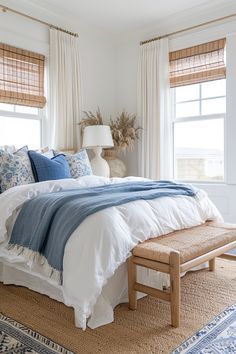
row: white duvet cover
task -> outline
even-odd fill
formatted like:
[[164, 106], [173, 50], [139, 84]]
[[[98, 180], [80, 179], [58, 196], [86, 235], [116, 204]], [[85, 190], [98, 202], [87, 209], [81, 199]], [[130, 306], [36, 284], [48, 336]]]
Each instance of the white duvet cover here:
[[[113, 321], [113, 309], [122, 299], [122, 292], [127, 288], [126, 269], [125, 262], [134, 246], [147, 239], [181, 229], [199, 225], [208, 220], [222, 221], [221, 215], [203, 190], [199, 190], [196, 197], [179, 196], [175, 197], [165, 197], [148, 201], [141, 200], [110, 208], [100, 211], [86, 218], [74, 232], [67, 243], [65, 250], [63, 266], [63, 300], [65, 304], [74, 308], [76, 326], [86, 329], [86, 324], [93, 328]], [[123, 179], [115, 178], [111, 179], [95, 176], [86, 176], [76, 180], [70, 179], [44, 182], [12, 188], [0, 195], [0, 257], [9, 261], [16, 262], [16, 256], [7, 250], [7, 244], [17, 215], [24, 202], [40, 194], [53, 192], [65, 189], [77, 189], [82, 187], [95, 186], [143, 179], [135, 177], [128, 177]], [[25, 260], [26, 266], [35, 271], [36, 267], [40, 270], [40, 265]]]

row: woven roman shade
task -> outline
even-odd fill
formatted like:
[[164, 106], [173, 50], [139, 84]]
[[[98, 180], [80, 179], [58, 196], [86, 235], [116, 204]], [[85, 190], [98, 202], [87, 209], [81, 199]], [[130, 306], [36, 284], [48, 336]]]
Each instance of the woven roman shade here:
[[174, 87], [181, 86], [225, 78], [226, 76], [225, 51], [226, 39], [221, 39], [214, 41], [191, 47], [169, 53], [170, 71], [170, 87]]
[[43, 55], [13, 47], [5, 44], [0, 44], [0, 102], [34, 107], [43, 108], [46, 102], [44, 95], [44, 68], [45, 58]]

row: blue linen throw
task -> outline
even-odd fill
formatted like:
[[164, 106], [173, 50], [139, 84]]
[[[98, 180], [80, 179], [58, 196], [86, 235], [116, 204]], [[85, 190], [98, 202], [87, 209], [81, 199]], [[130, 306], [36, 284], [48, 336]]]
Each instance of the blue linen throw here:
[[139, 200], [150, 200], [166, 196], [173, 197], [182, 195], [189, 196], [196, 196], [196, 191], [190, 186], [167, 181], [142, 181], [140, 182], [128, 182], [116, 184], [111, 184], [103, 186], [60, 191], [58, 192], [42, 194], [24, 203], [14, 226], [9, 243], [9, 249], [16, 247], [23, 253], [24, 250], [30, 251], [47, 260], [47, 264], [52, 268], [51, 271], [56, 270], [61, 273], [63, 269], [63, 261], [64, 251], [67, 241], [73, 232], [82, 222], [86, 217], [101, 210], [111, 207]]

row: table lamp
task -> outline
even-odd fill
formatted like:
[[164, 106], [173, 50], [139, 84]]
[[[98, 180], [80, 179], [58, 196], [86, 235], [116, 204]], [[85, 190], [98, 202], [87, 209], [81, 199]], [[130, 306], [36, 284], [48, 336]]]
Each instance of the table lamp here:
[[83, 147], [87, 149], [93, 149], [94, 154], [95, 154], [94, 158], [90, 161], [92, 169], [94, 175], [109, 177], [110, 173], [110, 169], [108, 164], [106, 160], [101, 157], [102, 148], [110, 148], [114, 146], [114, 145], [111, 133], [110, 126], [104, 125], [94, 125], [85, 127], [83, 137]]

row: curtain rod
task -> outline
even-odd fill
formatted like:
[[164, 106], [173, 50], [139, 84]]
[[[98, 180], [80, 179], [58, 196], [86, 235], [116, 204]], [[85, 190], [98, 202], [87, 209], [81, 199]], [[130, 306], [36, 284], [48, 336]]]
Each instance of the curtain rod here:
[[236, 16], [236, 13], [232, 13], [234, 14], [229, 15], [219, 18], [212, 20], [196, 25], [182, 29], [177, 31], [162, 35], [162, 36], [152, 38], [148, 40], [142, 41], [141, 40], [140, 45], [144, 45], [144, 44], [159, 40], [163, 38], [165, 38], [171, 36], [188, 31], [194, 29], [204, 26], [214, 23], [222, 21]]
[[7, 12], [7, 11], [11, 12], [15, 14], [17, 14], [24, 17], [42, 24], [47, 26], [51, 28], [53, 28], [66, 33], [72, 36], [78, 37], [78, 33], [74, 33], [70, 31], [64, 29], [56, 26], [47, 22], [41, 20], [26, 14], [16, 10], [0, 4], [0, 8], [2, 8], [2, 12]]

